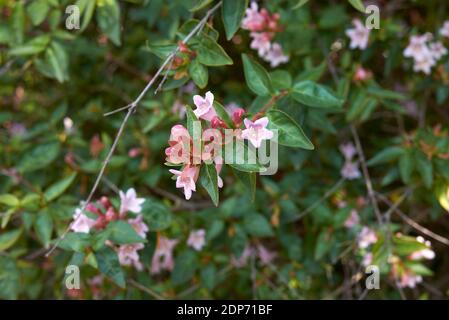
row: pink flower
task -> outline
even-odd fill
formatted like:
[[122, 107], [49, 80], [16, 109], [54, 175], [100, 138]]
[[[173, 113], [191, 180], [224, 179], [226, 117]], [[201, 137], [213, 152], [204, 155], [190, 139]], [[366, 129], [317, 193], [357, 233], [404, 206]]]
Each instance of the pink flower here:
[[282, 47], [277, 43], [273, 43], [270, 49], [266, 53], [264, 57], [265, 60], [269, 62], [272, 68], [276, 67], [280, 64], [289, 62], [289, 57], [283, 53]]
[[446, 55], [448, 51], [447, 50], [440, 41], [436, 41], [438, 42], [434, 42], [429, 45], [430, 52], [434, 59], [437, 60], [441, 59], [444, 55]]
[[356, 82], [361, 82], [371, 78], [372, 76], [372, 75], [371, 71], [367, 70], [360, 66], [358, 67], [357, 67], [356, 71], [353, 77], [353, 80]]
[[217, 115], [213, 107], [214, 95], [209, 91], [205, 93], [205, 98], [204, 98], [199, 95], [195, 95], [193, 98], [194, 104], [198, 108], [194, 110], [195, 115], [200, 119], [203, 119], [207, 121], [211, 121]]
[[182, 188], [184, 189], [184, 193], [186, 200], [190, 199], [192, 195], [192, 191], [196, 191], [196, 186], [195, 184], [198, 178], [199, 172], [199, 168], [197, 167], [193, 167], [187, 166], [181, 171], [180, 171], [172, 169], [168, 170], [177, 177], [176, 182], [176, 188]]
[[361, 172], [359, 171], [358, 162], [346, 161], [340, 172], [343, 178], [344, 177], [345, 179], [352, 180], [357, 179], [361, 177]]
[[120, 264], [124, 266], [133, 266], [139, 271], [143, 270], [143, 266], [141, 262], [140, 263], [139, 255], [136, 251], [143, 249], [144, 245], [141, 243], [137, 243], [135, 244], [131, 244], [123, 245], [119, 246], [118, 251], [118, 256]]
[[347, 228], [351, 228], [354, 226], [359, 224], [360, 220], [360, 218], [356, 210], [354, 209], [352, 209], [350, 215], [344, 223], [344, 226]]
[[258, 11], [258, 6], [256, 2], [252, 0], [250, 7], [246, 9], [246, 14], [243, 20], [242, 21], [242, 28], [247, 30], [254, 31], [259, 31], [264, 29], [266, 25], [266, 23], [265, 16]]
[[361, 264], [366, 267], [367, 266], [371, 264], [373, 259], [373, 256], [371, 252], [367, 253], [366, 253], [363, 258]]
[[431, 251], [431, 242], [427, 240], [420, 236], [416, 238], [418, 242], [425, 244], [428, 248], [417, 251], [412, 253], [409, 257], [412, 260], [417, 260], [426, 259], [430, 260], [435, 258], [435, 253], [432, 249]]
[[234, 256], [232, 254], [231, 259], [231, 263], [234, 267], [239, 268], [241, 268], [247, 265], [248, 261], [248, 260], [254, 253], [254, 251], [250, 246], [246, 245], [241, 255], [238, 259]]
[[448, 20], [444, 22], [443, 26], [440, 30], [440, 34], [444, 37], [445, 37], [449, 38], [449, 20]]
[[250, 48], [258, 51], [259, 56], [264, 57], [269, 51], [271, 47], [271, 37], [270, 33], [266, 32], [262, 32], [260, 33], [256, 32], [252, 32], [250, 35], [253, 39], [250, 45]]
[[420, 72], [420, 71], [428, 75], [431, 73], [431, 69], [436, 63], [435, 59], [434, 58], [430, 53], [428, 57], [422, 60], [415, 60], [413, 70], [416, 72]]
[[350, 39], [351, 40], [350, 44], [350, 48], [352, 49], [359, 48], [362, 50], [366, 49], [369, 39], [370, 30], [365, 27], [359, 19], [352, 20], [355, 27], [356, 28], [346, 30], [346, 34]]
[[189, 163], [190, 159], [190, 144], [191, 140], [188, 131], [183, 125], [177, 124], [171, 128], [171, 133], [168, 144], [169, 142], [170, 147], [166, 148], [165, 153], [167, 157], [167, 161], [174, 164]]
[[123, 214], [129, 211], [136, 213], [140, 213], [142, 209], [141, 206], [145, 200], [144, 198], [137, 198], [136, 192], [134, 188], [131, 188], [127, 190], [126, 194], [122, 191], [119, 192], [120, 198], [121, 198], [121, 202], [120, 213]]
[[164, 270], [168, 270], [169, 271], [173, 270], [174, 266], [173, 252], [174, 248], [178, 243], [178, 240], [174, 239], [170, 239], [162, 236], [160, 236], [158, 240], [158, 244], [152, 259], [151, 274], [157, 274]]
[[364, 226], [358, 236], [358, 246], [363, 249], [368, 247], [370, 245], [376, 243], [378, 239], [376, 234], [374, 230], [373, 230], [368, 227]]
[[260, 148], [262, 140], [270, 140], [273, 136], [273, 132], [267, 129], [266, 128], [269, 122], [268, 117], [264, 117], [254, 121], [254, 122], [246, 118], [244, 122], [246, 129], [243, 130], [241, 136], [244, 139], [248, 139], [255, 148]]
[[429, 49], [426, 43], [429, 39], [429, 36], [426, 34], [422, 35], [411, 36], [410, 39], [408, 46], [406, 48], [403, 53], [405, 57], [410, 57], [417, 61], [421, 61], [426, 60], [431, 56]]
[[96, 221], [96, 220], [90, 218], [81, 211], [81, 209], [77, 208], [73, 217], [74, 221], [72, 223], [70, 228], [75, 232], [82, 233], [89, 233], [90, 229], [95, 225]]
[[146, 234], [149, 230], [147, 225], [143, 221], [143, 217], [140, 213], [136, 218], [132, 219], [128, 219], [128, 223], [132, 226], [138, 235], [143, 238], [146, 238]]
[[357, 151], [353, 143], [351, 142], [346, 142], [348, 143], [341, 144], [339, 147], [339, 148], [345, 159], [345, 160], [349, 161], [356, 155]]
[[171, 111], [173, 114], [177, 115], [182, 119], [184, 118], [186, 113], [186, 109], [184, 105], [180, 100], [176, 100], [172, 106]]
[[277, 254], [274, 252], [272, 252], [267, 249], [262, 245], [258, 245], [257, 248], [257, 250], [258, 256], [262, 265], [267, 265], [271, 264], [274, 259], [276, 258]]
[[201, 251], [201, 250], [205, 244], [205, 230], [203, 229], [198, 229], [200, 230], [195, 230], [190, 232], [187, 243], [189, 246], [193, 248], [197, 251]]
[[402, 288], [408, 287], [410, 288], [414, 288], [418, 283], [422, 282], [422, 276], [414, 274], [413, 272], [408, 270], [404, 270], [404, 271], [400, 277], [399, 281], [398, 282], [398, 286]]

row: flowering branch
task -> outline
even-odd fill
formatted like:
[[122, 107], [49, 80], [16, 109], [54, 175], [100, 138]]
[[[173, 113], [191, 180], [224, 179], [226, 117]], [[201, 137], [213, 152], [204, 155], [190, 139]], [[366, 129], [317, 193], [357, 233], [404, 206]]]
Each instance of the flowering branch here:
[[[128, 110], [122, 122], [111, 147], [105, 159], [93, 186], [86, 200], [83, 204], [81, 209], [81, 213], [85, 212], [86, 207], [91, 201], [109, 163], [111, 158], [114, 153], [125, 127], [130, 117], [136, 111], [139, 104], [148, 91], [153, 85], [161, 74], [165, 67], [171, 63], [180, 49], [180, 45], [178, 45], [176, 49], [172, 51], [136, 99], [130, 104], [125, 107], [120, 109], [119, 111]], [[187, 44], [189, 40], [202, 30], [203, 27], [207, 22], [210, 17], [222, 4], [221, 0], [220, 2], [210, 9], [202, 19], [181, 42], [180, 44]], [[46, 255], [46, 257], [50, 256], [70, 230], [73, 223], [73, 220], [63, 233], [52, 246]], [[155, 92], [155, 95], [168, 76], [165, 75]], [[108, 113], [110, 114], [115, 113], [115, 111]]]

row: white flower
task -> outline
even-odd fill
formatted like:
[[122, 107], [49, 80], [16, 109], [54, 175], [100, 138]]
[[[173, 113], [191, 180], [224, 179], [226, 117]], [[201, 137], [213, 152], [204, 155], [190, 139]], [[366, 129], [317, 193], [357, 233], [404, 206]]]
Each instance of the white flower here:
[[197, 108], [193, 111], [195, 115], [196, 115], [198, 119], [203, 119], [207, 121], [211, 121], [213, 118], [217, 116], [217, 115], [213, 106], [214, 99], [214, 95], [209, 91], [205, 93], [205, 98], [204, 98], [199, 95], [195, 95], [193, 98], [194, 103]]
[[147, 225], [143, 222], [143, 217], [142, 215], [138, 215], [137, 217], [133, 219], [129, 219], [128, 222], [134, 229], [139, 236], [143, 238], [146, 238], [146, 234], [149, 230]]
[[359, 48], [362, 50], [366, 49], [366, 48], [368, 44], [370, 31], [369, 29], [365, 27], [359, 19], [352, 20], [355, 27], [356, 28], [346, 30], [346, 34], [350, 39], [351, 40], [350, 44], [350, 48], [352, 49]]
[[419, 242], [426, 245], [428, 247], [427, 248], [417, 251], [413, 252], [410, 256], [409, 258], [412, 260], [417, 260], [426, 259], [430, 260], [434, 259], [435, 255], [435, 253], [431, 248], [431, 242], [427, 240], [420, 236], [419, 236], [415, 239]]
[[277, 43], [273, 43], [271, 47], [266, 54], [265, 53], [264, 59], [269, 62], [272, 68], [276, 67], [280, 64], [289, 62], [289, 57], [283, 53], [282, 47]]
[[121, 198], [121, 202], [120, 213], [123, 214], [129, 211], [136, 213], [140, 213], [142, 209], [141, 205], [144, 203], [145, 199], [143, 198], [137, 198], [136, 192], [134, 188], [130, 188], [126, 193], [126, 194], [122, 191], [119, 192], [120, 198]]
[[416, 61], [420, 61], [427, 60], [432, 56], [427, 45], [427, 40], [428, 42], [429, 36], [426, 34], [422, 35], [418, 35], [412, 36], [410, 38], [409, 44], [406, 48], [403, 53], [405, 57], [410, 57], [414, 59]]
[[90, 218], [81, 211], [81, 209], [77, 208], [73, 216], [74, 221], [72, 223], [70, 227], [74, 232], [85, 233], [89, 233], [90, 230], [94, 225], [96, 221], [95, 220]]
[[431, 73], [431, 69], [436, 63], [436, 62], [433, 56], [429, 53], [429, 54], [425, 59], [421, 60], [415, 60], [414, 64], [413, 69], [415, 72], [419, 72], [421, 71], [427, 75], [428, 75]]
[[250, 44], [250, 48], [258, 51], [259, 56], [264, 57], [269, 51], [271, 47], [271, 37], [269, 33], [265, 32], [257, 33], [259, 32], [251, 32], [250, 35], [252, 37], [252, 41]]
[[368, 227], [364, 226], [358, 236], [358, 246], [363, 249], [368, 247], [370, 245], [376, 243], [378, 239], [376, 234], [374, 230], [373, 230]]
[[143, 270], [143, 266], [141, 262], [140, 263], [139, 255], [136, 251], [143, 249], [144, 245], [141, 243], [137, 243], [135, 244], [121, 245], [118, 249], [118, 254], [119, 262], [121, 265], [128, 266], [133, 266], [139, 271]]
[[268, 117], [264, 117], [254, 121], [254, 122], [248, 119], [244, 119], [244, 122], [246, 129], [243, 130], [241, 136], [244, 139], [248, 139], [255, 148], [260, 148], [262, 140], [270, 140], [273, 136], [273, 132], [267, 129], [266, 128], [269, 122]]
[[345, 163], [341, 170], [341, 173], [342, 177], [347, 178], [345, 179], [352, 180], [357, 179], [361, 177], [361, 173], [359, 169], [358, 164], [357, 162], [347, 161], [345, 161]]
[[197, 251], [201, 251], [201, 250], [205, 244], [205, 231], [204, 229], [201, 229], [197, 230], [191, 231], [187, 242], [188, 245], [193, 248]]
[[429, 45], [430, 52], [434, 59], [438, 60], [442, 58], [443, 56], [447, 54], [448, 51], [447, 50], [440, 41], [436, 41], [438, 42], [434, 42]]
[[339, 148], [345, 159], [346, 160], [351, 161], [354, 156], [355, 154], [356, 156], [357, 151], [353, 143], [351, 142], [346, 142], [348, 143], [341, 144], [339, 147]]
[[443, 26], [440, 30], [440, 34], [445, 37], [449, 38], [449, 20], [448, 20], [444, 22]]

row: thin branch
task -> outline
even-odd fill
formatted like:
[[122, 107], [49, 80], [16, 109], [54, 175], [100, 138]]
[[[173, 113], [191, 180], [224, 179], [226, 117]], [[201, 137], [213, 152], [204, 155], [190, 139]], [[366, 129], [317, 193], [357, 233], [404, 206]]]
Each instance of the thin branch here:
[[129, 279], [128, 282], [131, 285], [144, 292], [148, 294], [154, 298], [158, 300], [165, 300], [165, 298], [161, 295], [149, 288], [143, 285], [132, 279]]
[[352, 123], [350, 127], [353, 136], [361, 164], [363, 174], [368, 194], [369, 197], [379, 224], [382, 224], [382, 218], [380, 210], [376, 199], [375, 194], [369, 174], [367, 167], [365, 158], [364, 154], [358, 134], [356, 129]]
[[[426, 228], [422, 226], [410, 218], [398, 208], [397, 207], [393, 210], [399, 215], [399, 217], [412, 227], [421, 233], [438, 241], [444, 244], [449, 246], [449, 239], [446, 238], [437, 234]], [[378, 198], [386, 204], [392, 207], [395, 205], [383, 195], [379, 193], [376, 193]]]
[[[108, 155], [104, 161], [93, 187], [81, 209], [81, 213], [84, 213], [86, 207], [90, 202], [101, 180], [120, 139], [124, 129], [130, 117], [137, 109], [138, 105], [150, 88], [151, 88], [167, 65], [175, 56], [180, 49], [178, 44], [176, 49], [169, 55], [139, 95], [131, 104], [127, 112], [117, 133]], [[189, 34], [184, 39], [182, 43], [186, 44], [191, 38], [197, 34], [197, 33], [207, 21], [212, 14], [221, 6], [222, 2], [220, 1], [219, 3], [209, 10], [203, 18]], [[70, 230], [73, 223], [73, 220], [60, 237], [55, 242], [47, 254], [46, 257], [50, 256]]]

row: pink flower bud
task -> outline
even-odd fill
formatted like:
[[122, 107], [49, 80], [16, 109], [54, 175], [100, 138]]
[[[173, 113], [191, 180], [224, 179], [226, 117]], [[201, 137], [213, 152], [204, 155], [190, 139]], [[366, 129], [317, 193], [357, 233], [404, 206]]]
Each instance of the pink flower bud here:
[[245, 110], [241, 108], [238, 108], [233, 112], [232, 117], [233, 122], [236, 127], [240, 126], [240, 125], [242, 122], [243, 115], [245, 114]]
[[129, 150], [128, 155], [129, 157], [134, 158], [140, 155], [142, 151], [142, 149], [140, 148], [133, 148]]

